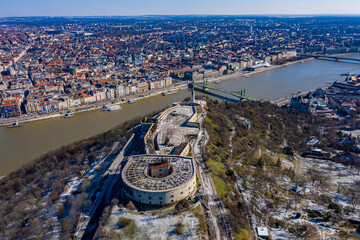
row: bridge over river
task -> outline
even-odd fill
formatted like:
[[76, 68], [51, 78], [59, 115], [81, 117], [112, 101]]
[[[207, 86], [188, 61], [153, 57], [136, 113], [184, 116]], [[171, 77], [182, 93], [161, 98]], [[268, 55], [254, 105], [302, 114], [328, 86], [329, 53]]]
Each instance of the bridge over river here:
[[323, 55], [313, 55], [312, 57], [316, 58], [314, 59], [326, 60], [340, 62], [350, 62], [359, 63], [360, 65], [360, 59], [348, 57], [335, 56]]
[[217, 86], [208, 82], [205, 78], [203, 82], [193, 82], [189, 83], [189, 88], [190, 88], [194, 90], [195, 87], [201, 88], [204, 92], [205, 91], [208, 89], [210, 89], [219, 92], [225, 93], [234, 97], [240, 100], [240, 101], [245, 100], [253, 100], [253, 101], [257, 100], [256, 98], [251, 95], [247, 93], [245, 89], [241, 89], [240, 91], [233, 91], [224, 89]]

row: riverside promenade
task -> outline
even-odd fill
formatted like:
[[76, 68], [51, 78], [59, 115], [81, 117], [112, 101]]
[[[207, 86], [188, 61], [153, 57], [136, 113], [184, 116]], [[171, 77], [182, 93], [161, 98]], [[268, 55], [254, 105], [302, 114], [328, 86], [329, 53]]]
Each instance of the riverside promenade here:
[[[112, 99], [104, 101], [72, 108], [59, 112], [50, 113], [46, 114], [25, 114], [18, 117], [10, 118], [0, 118], [0, 126], [7, 126], [17, 121], [20, 123], [24, 123], [28, 122], [60, 117], [64, 115], [66, 111], [70, 111], [74, 114], [87, 111], [91, 111], [99, 109], [103, 107], [103, 105], [110, 104], [120, 104], [127, 103], [127, 100], [134, 100], [134, 101], [154, 96], [159, 95], [164, 92], [168, 91], [172, 91], [181, 90], [187, 89], [187, 82], [182, 83], [178, 83], [166, 88], [149, 91], [145, 93], [141, 93], [134, 95], [125, 96], [121, 99], [126, 99], [124, 102], [120, 99]], [[231, 74], [221, 76], [205, 79], [209, 82], [221, 82], [250, 76], [285, 67], [291, 65], [307, 61], [313, 60], [315, 58], [309, 58], [278, 65], [273, 65], [250, 72], [242, 71], [240, 70]], [[195, 82], [200, 82], [204, 80], [199, 80]]]

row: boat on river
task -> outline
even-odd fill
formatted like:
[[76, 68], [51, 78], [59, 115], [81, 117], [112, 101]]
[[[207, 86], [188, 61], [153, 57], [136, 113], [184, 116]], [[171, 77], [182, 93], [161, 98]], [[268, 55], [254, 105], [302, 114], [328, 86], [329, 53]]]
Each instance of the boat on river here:
[[10, 128], [15, 128], [23, 126], [22, 125], [18, 123], [20, 122], [17, 121], [12, 124], [7, 127]]
[[172, 94], [179, 92], [180, 91], [169, 91], [167, 92], [162, 92], [163, 97], [164, 96]]
[[121, 106], [117, 105], [114, 105], [110, 106], [104, 106], [102, 110], [103, 111], [115, 111], [121, 109]]
[[71, 113], [69, 112], [68, 112], [64, 115], [64, 118], [71, 118], [75, 116]]
[[354, 74], [350, 72], [346, 72], [348, 73], [342, 73], [341, 76], [352, 76]]
[[129, 99], [128, 102], [130, 104], [136, 103], [136, 101], [134, 100]]

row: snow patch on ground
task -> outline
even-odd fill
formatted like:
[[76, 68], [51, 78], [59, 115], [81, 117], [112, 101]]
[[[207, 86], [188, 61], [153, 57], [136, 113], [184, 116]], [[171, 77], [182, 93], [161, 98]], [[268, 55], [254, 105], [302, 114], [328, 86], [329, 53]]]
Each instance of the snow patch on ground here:
[[331, 180], [331, 183], [335, 188], [337, 184], [349, 185], [355, 182], [356, 181], [360, 181], [360, 175], [356, 174], [355, 170], [350, 168], [350, 166], [346, 166], [340, 163], [336, 163], [332, 161], [326, 160], [315, 159], [309, 158], [305, 158], [304, 161], [304, 173], [307, 169], [311, 169], [313, 168], [321, 171], [321, 172], [325, 173], [330, 176]]
[[69, 181], [66, 185], [63, 193], [60, 195], [62, 200], [66, 200], [63, 198], [67, 198], [69, 196], [80, 187], [82, 182], [78, 177], [75, 177]]
[[[198, 239], [197, 233], [198, 229], [199, 221], [191, 212], [187, 212], [176, 214], [154, 215], [150, 213], [146, 214], [142, 214], [131, 212], [126, 209], [122, 209], [117, 206], [114, 206], [111, 213], [107, 226], [107, 229], [115, 229], [116, 233], [120, 233], [124, 230], [119, 229], [117, 225], [118, 219], [122, 217], [133, 220], [137, 230], [133, 235], [127, 236], [122, 235], [122, 239], [152, 239], [156, 240], [175, 239]], [[180, 222], [183, 224], [183, 234], [178, 236], [175, 232], [176, 225]]]
[[288, 160], [282, 157], [280, 158], [282, 162], [284, 167], [287, 168], [294, 168], [294, 164]]

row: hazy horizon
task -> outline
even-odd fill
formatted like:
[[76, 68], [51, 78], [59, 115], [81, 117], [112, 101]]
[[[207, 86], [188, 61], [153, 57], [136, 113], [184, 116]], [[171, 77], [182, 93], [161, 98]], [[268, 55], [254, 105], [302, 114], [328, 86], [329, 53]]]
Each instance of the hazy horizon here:
[[59, 17], [59, 18], [63, 17], [65, 18], [80, 17], [78, 18], [85, 17], [133, 17], [160, 16], [158, 17], [165, 16], [180, 16], [178, 17], [185, 16], [183, 17], [190, 16], [225, 16], [230, 16], [228, 17], [234, 16], [234, 17], [238, 16], [243, 17], [241, 16], [248, 17], [246, 16], [271, 17], [295, 17], [293, 18], [302, 17], [360, 17], [360, 13], [358, 14], [177, 14], [154, 14], [120, 15], [58, 15], [54, 16], [46, 15], [33, 15], [25, 16], [27, 15], [21, 16], [0, 16], [0, 18], [30, 18], [45, 17], [54, 18]]
[[304, 0], [300, 2], [292, 0], [288, 1], [282, 0], [272, 0], [274, 1], [258, 0], [249, 1], [229, 0], [218, 1], [212, 0], [185, 0], [181, 1], [167, 0], [156, 0], [152, 1], [146, 0], [134, 0], [130, 2], [122, 0], [104, 0], [100, 1], [94, 0], [66, 0], [60, 1], [38, 0], [29, 1], [27, 0], [0, 0], [1, 10], [0, 17], [37, 17], [41, 16], [56, 17], [106, 16], [128, 16], [167, 15], [252, 15], [291, 15], [305, 16], [334, 15], [360, 15], [360, 1], [354, 0], [319, 0], [315, 2], [310, 0]]

